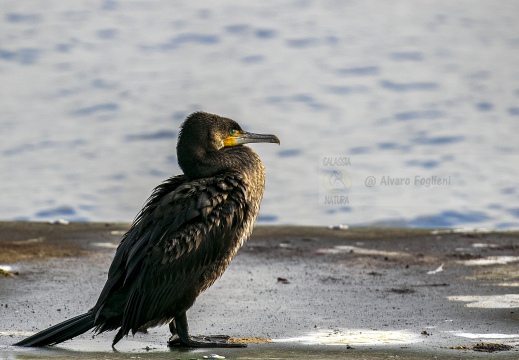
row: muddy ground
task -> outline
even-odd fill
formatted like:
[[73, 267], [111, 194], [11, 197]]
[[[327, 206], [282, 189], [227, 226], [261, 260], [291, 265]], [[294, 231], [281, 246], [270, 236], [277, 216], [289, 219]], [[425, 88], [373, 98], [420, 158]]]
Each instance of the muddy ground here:
[[155, 359], [200, 358], [214, 354], [236, 359], [287, 358], [337, 359], [342, 358], [384, 359], [396, 356], [406, 359], [437, 358], [441, 359], [497, 356], [504, 359], [519, 357], [519, 232], [438, 231], [425, 229], [394, 229], [372, 228], [334, 229], [314, 227], [257, 227], [251, 239], [242, 249], [222, 278], [200, 297], [188, 314], [192, 333], [210, 334], [223, 333], [250, 343], [247, 349], [181, 351], [167, 349], [168, 329], [164, 326], [121, 340], [115, 353], [110, 346], [114, 332], [99, 335], [94, 338], [88, 333], [55, 347], [43, 349], [26, 349], [9, 346], [25, 336], [85, 311], [94, 304], [104, 283], [116, 245], [129, 224], [75, 223], [65, 225], [19, 222], [0, 223], [0, 314], [0, 358], [18, 359], [45, 358], [151, 358]]

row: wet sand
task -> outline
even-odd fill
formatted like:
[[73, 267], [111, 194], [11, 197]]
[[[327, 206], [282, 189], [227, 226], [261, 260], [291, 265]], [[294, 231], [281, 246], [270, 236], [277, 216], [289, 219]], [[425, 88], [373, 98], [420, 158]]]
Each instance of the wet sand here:
[[436, 231], [427, 229], [362, 228], [334, 229], [315, 227], [262, 226], [256, 229], [251, 239], [242, 249], [222, 278], [200, 297], [188, 314], [192, 333], [223, 333], [250, 344], [247, 349], [214, 349], [183, 351], [167, 348], [168, 330], [165, 326], [121, 340], [115, 353], [110, 346], [114, 332], [93, 337], [88, 333], [54, 347], [43, 349], [26, 349], [9, 346], [25, 336], [85, 311], [95, 303], [119, 240], [130, 224], [75, 223], [64, 225], [24, 222], [0, 222], [0, 267], [5, 271], [0, 276], [0, 358], [127, 358], [133, 356], [156, 359], [196, 358], [216, 354], [230, 358], [347, 358], [383, 359], [393, 356], [410, 359], [436, 356], [441, 359], [489, 356], [487, 351], [496, 350], [502, 359], [517, 358], [519, 349], [519, 269], [519, 232]]

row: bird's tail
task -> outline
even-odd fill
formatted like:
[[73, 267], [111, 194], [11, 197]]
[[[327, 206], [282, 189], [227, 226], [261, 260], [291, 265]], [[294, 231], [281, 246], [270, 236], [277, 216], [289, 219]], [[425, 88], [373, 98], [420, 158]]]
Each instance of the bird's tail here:
[[27, 338], [15, 344], [15, 346], [34, 347], [39, 347], [49, 345], [53, 345], [67, 340], [84, 333], [94, 327], [95, 316], [90, 312], [86, 313], [75, 317], [53, 326]]

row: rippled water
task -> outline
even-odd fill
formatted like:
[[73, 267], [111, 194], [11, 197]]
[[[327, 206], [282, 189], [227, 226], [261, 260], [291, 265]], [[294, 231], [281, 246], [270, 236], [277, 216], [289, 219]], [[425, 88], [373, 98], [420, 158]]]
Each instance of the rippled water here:
[[[175, 147], [178, 127], [189, 112], [203, 110], [234, 118], [250, 131], [278, 134], [283, 145], [253, 145], [266, 164], [268, 181], [260, 223], [318, 225], [375, 223], [410, 226], [461, 226], [503, 228], [519, 228], [519, 143], [516, 138], [519, 130], [519, 3], [515, 1], [369, 1], [283, 1], [250, 3], [228, 0], [217, 6], [208, 1], [0, 1], [0, 219], [115, 221], [131, 221], [156, 184], [180, 171], [176, 162]], [[414, 183], [418, 179], [450, 178], [449, 184], [426, 186]], [[349, 164], [338, 167], [323, 165], [322, 158], [348, 158]], [[374, 177], [376, 186], [366, 186], [367, 177]], [[390, 181], [403, 177], [403, 185]]]

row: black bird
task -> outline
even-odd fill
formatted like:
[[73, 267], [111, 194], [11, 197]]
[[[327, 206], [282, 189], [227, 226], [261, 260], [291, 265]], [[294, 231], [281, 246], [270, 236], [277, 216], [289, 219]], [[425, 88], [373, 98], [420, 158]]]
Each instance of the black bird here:
[[181, 126], [177, 148], [178, 162], [184, 174], [172, 177], [155, 188], [152, 194], [120, 242], [109, 270], [108, 278], [95, 306], [87, 312], [42, 331], [14, 345], [33, 347], [58, 344], [92, 329], [97, 333], [120, 328], [113, 340], [112, 347], [130, 332], [144, 331], [148, 328], [168, 323], [172, 334], [169, 344], [188, 347], [231, 347], [244, 346], [230, 342], [227, 336], [205, 337], [189, 336], [186, 312], [194, 303], [196, 298], [220, 277], [245, 241], [249, 238], [258, 215], [264, 189], [265, 179], [264, 167], [257, 154], [250, 148], [241, 144], [259, 142], [280, 143], [276, 136], [249, 133], [243, 130], [238, 123], [230, 119], [203, 112], [197, 112], [190, 115]]

